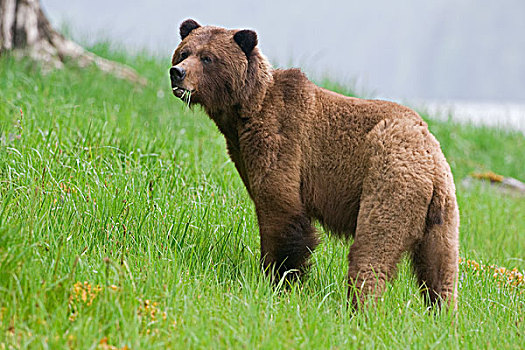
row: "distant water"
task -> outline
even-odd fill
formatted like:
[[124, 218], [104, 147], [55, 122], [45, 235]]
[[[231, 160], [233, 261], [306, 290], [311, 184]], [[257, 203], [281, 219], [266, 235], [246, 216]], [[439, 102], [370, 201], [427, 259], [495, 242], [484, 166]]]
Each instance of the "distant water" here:
[[468, 122], [477, 125], [484, 125], [498, 127], [511, 130], [518, 130], [525, 134], [525, 104], [507, 103], [478, 102], [458, 101], [446, 101], [442, 102], [432, 101], [421, 101], [410, 105], [421, 111], [425, 111], [428, 115], [432, 117], [446, 120], [450, 117], [454, 120], [461, 122]]

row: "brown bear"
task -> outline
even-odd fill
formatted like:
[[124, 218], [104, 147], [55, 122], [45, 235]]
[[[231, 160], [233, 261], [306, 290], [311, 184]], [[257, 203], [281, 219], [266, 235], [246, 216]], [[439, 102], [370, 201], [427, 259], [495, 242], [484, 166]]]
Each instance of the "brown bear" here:
[[433, 304], [443, 300], [455, 306], [458, 265], [458, 238], [459, 216], [452, 174], [438, 142], [428, 130], [427, 124], [411, 109], [391, 102], [347, 97], [316, 86], [298, 69], [273, 69], [257, 47], [257, 34], [250, 30], [232, 30], [211, 26], [201, 26], [191, 18], [180, 25], [181, 42], [173, 54], [170, 74], [173, 92], [178, 98], [192, 97], [188, 103], [201, 105], [225, 137], [228, 151], [255, 205], [261, 240], [261, 262], [273, 277], [300, 275], [307, 267], [309, 257], [319, 241], [311, 222], [317, 219], [327, 230], [343, 237], [353, 237], [354, 242], [350, 249], [348, 277], [350, 299], [354, 306], [359, 306], [367, 295], [377, 298], [385, 287], [385, 282], [395, 274], [396, 266], [405, 252], [410, 254], [417, 277], [427, 301]]

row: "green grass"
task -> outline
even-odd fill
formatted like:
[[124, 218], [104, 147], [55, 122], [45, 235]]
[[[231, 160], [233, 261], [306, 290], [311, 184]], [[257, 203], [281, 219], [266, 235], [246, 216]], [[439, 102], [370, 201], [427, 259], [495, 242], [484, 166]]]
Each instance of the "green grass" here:
[[[287, 290], [274, 289], [260, 271], [258, 232], [252, 204], [226, 152], [223, 138], [201, 110], [192, 111], [171, 95], [168, 76], [169, 58], [161, 62], [143, 55], [134, 57], [109, 50], [106, 44], [93, 47], [96, 52], [130, 64], [151, 81], [147, 87], [136, 87], [91, 68], [83, 70], [72, 67], [43, 76], [32, 62], [0, 58], [0, 348], [106, 348], [115, 347], [144, 348], [363, 348], [521, 348], [525, 331], [524, 288], [499, 287], [495, 279], [462, 266], [457, 315], [442, 313], [437, 315], [425, 309], [406, 261], [401, 264], [400, 272], [376, 306], [354, 315], [347, 309], [345, 284], [347, 244], [326, 238], [312, 257], [315, 263], [307, 280]], [[429, 120], [430, 127], [441, 143], [455, 175], [461, 214], [461, 256], [512, 268], [524, 269], [525, 200], [517, 197], [505, 196], [483, 185], [467, 190], [461, 186], [461, 180], [471, 172], [489, 170], [525, 181], [525, 137], [519, 133]]]

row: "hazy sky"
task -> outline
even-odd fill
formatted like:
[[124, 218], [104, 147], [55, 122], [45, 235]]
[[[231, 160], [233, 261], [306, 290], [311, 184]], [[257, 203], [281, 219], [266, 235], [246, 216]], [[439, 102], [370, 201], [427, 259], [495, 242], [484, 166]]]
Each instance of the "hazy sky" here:
[[251, 1], [229, 0], [216, 1], [118, 0], [41, 0], [46, 11], [57, 26], [66, 23], [72, 28], [75, 37], [90, 41], [100, 38], [110, 38], [133, 49], [146, 48], [166, 58], [167, 66], [172, 51], [179, 42], [178, 26], [185, 18], [194, 18], [202, 24], [211, 24], [234, 28], [249, 28], [257, 30], [261, 50], [274, 63], [282, 67], [299, 66], [311, 77], [329, 76], [343, 83], [357, 84], [359, 92], [406, 100], [433, 99], [487, 100], [497, 102], [525, 102], [525, 0], [437, 0], [423, 1], [415, 0], [393, 1], [384, 0], [352, 1]]

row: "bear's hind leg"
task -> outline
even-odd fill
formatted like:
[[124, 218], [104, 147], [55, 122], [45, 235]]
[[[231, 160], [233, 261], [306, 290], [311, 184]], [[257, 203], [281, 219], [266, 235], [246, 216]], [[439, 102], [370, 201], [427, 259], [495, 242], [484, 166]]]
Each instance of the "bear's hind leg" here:
[[349, 296], [354, 307], [359, 306], [367, 295], [372, 295], [377, 299], [384, 290], [386, 282], [395, 275], [397, 266], [403, 254], [412, 250], [416, 242], [423, 236], [426, 214], [431, 194], [431, 188], [413, 181], [402, 183], [390, 183], [386, 181], [367, 194], [361, 200], [355, 240], [350, 249], [348, 278], [349, 282]]
[[428, 223], [422, 241], [415, 246], [413, 254], [413, 264], [423, 296], [428, 304], [440, 306], [443, 301], [455, 309], [456, 307], [458, 266], [458, 236], [459, 216], [455, 204], [455, 199], [451, 198], [448, 202], [449, 206], [444, 213], [444, 219], [442, 223]]
[[[425, 150], [425, 130], [419, 125], [403, 125], [402, 121], [386, 121], [379, 124], [370, 132], [368, 149], [370, 153], [367, 174], [364, 178], [354, 244], [350, 247], [348, 276], [349, 288], [349, 297], [354, 307], [359, 306], [369, 294], [377, 299], [384, 290], [386, 282], [395, 275], [397, 266], [404, 252], [412, 252], [415, 243], [423, 236], [428, 208], [432, 196], [433, 186], [432, 176], [433, 166], [432, 158]], [[422, 146], [415, 147], [418, 143]]]
[[348, 298], [355, 310], [360, 307], [368, 296], [373, 296], [376, 301], [383, 292], [386, 286], [386, 282], [396, 273], [396, 265], [400, 260], [402, 253], [402, 249], [398, 248], [394, 251], [390, 250], [388, 259], [380, 259], [374, 254], [370, 255], [371, 250], [377, 249], [379, 242], [373, 243], [371, 241], [362, 243], [355, 241], [350, 250], [348, 257], [349, 261], [348, 278]]

